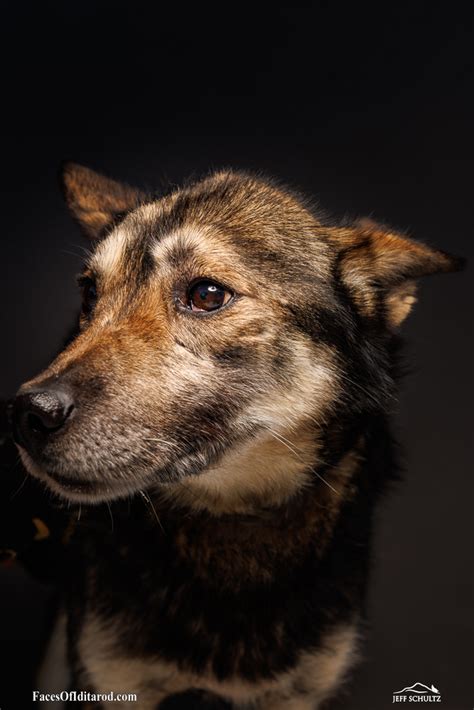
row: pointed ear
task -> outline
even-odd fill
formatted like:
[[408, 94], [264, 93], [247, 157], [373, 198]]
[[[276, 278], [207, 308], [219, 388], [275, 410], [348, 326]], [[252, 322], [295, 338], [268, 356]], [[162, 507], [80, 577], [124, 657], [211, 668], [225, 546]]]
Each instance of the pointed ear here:
[[136, 189], [108, 178], [86, 167], [71, 162], [67, 162], [62, 165], [61, 176], [61, 181], [66, 202], [72, 214], [86, 235], [92, 239], [99, 239], [126, 213], [130, 211], [146, 200], [146, 195]]
[[355, 223], [352, 228], [337, 229], [333, 236], [339, 249], [339, 260], [342, 279], [349, 290], [359, 308], [364, 315], [373, 315], [382, 307], [389, 327], [397, 327], [405, 320], [416, 300], [416, 278], [431, 274], [457, 271], [463, 267], [464, 260], [414, 241], [393, 230], [368, 219], [363, 219]]

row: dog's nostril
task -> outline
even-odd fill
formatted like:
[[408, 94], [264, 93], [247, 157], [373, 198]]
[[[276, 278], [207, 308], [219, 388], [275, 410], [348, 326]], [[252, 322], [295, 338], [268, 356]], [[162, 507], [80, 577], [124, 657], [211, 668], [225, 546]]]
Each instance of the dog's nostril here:
[[26, 416], [28, 428], [34, 432], [38, 433], [45, 432], [46, 428], [41, 420], [37, 415], [30, 413], [29, 412]]
[[47, 436], [62, 428], [74, 410], [74, 403], [70, 394], [62, 389], [51, 389], [47, 390], [26, 392], [17, 396], [14, 406], [13, 416], [15, 433], [21, 444], [36, 444]]
[[53, 397], [49, 394], [41, 393], [38, 397], [34, 398], [31, 404], [31, 408], [27, 413], [27, 421], [28, 425], [32, 430], [40, 432], [54, 431], [62, 427], [72, 410], [73, 405], [65, 402], [62, 397]]
[[64, 418], [50, 417], [42, 417], [34, 413], [27, 413], [27, 425], [34, 433], [46, 433], [49, 431], [54, 431], [62, 427], [68, 415], [68, 412]]

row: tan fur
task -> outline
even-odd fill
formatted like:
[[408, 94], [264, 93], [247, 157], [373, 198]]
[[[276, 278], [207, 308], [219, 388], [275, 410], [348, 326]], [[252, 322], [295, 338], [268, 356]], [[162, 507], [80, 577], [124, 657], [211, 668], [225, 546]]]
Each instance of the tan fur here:
[[341, 264], [345, 281], [362, 313], [367, 316], [374, 316], [377, 303], [377, 293], [381, 288], [385, 287], [384, 300], [389, 323], [393, 327], [398, 327], [408, 315], [416, 299], [413, 298], [415, 288], [412, 280], [406, 281], [407, 276], [418, 277], [427, 274], [453, 270], [453, 257], [411, 240], [392, 230], [388, 230], [370, 219], [361, 219], [352, 228], [339, 228], [330, 230], [329, 237], [343, 250]]
[[386, 299], [386, 309], [389, 320], [392, 327], [396, 327], [400, 326], [409, 314], [416, 301], [416, 283], [412, 281], [407, 281], [392, 289]]
[[71, 211], [89, 237], [96, 238], [102, 235], [104, 230], [113, 222], [115, 215], [129, 210], [137, 206], [144, 199], [144, 195], [134, 188], [121, 184], [83, 166], [72, 163], [66, 163], [63, 170], [63, 182], [66, 200]]

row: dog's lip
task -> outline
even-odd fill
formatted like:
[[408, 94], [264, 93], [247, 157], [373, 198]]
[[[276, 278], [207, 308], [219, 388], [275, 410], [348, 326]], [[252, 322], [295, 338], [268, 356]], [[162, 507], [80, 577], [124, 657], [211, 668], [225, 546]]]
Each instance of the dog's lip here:
[[73, 476], [64, 476], [49, 469], [44, 471], [44, 475], [46, 478], [50, 478], [62, 488], [72, 491], [76, 491], [82, 493], [94, 493], [99, 487], [98, 481], [93, 481], [82, 478], [77, 478]]
[[49, 470], [45, 473], [48, 476], [65, 489], [80, 491], [81, 492], [93, 492], [97, 490], [98, 486], [98, 482], [74, 477], [67, 477], [56, 473], [53, 471]]
[[76, 502], [95, 503], [100, 502], [100, 500], [112, 500], [118, 496], [111, 494], [116, 492], [106, 482], [95, 479], [85, 479], [71, 475], [66, 476], [61, 473], [56, 472], [49, 461], [37, 463], [21, 445], [17, 445], [22, 462], [27, 472], [35, 478], [40, 480], [45, 484], [55, 493], [70, 501]]

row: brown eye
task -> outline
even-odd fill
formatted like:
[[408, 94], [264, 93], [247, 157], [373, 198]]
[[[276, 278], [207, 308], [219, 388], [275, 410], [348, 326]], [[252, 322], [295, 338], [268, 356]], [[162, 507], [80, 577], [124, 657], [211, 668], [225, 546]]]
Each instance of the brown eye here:
[[80, 280], [80, 284], [82, 291], [82, 313], [87, 317], [91, 314], [96, 304], [97, 300], [97, 290], [95, 282], [89, 278], [85, 278]]
[[207, 312], [217, 310], [229, 302], [233, 295], [229, 290], [213, 281], [207, 280], [202, 280], [193, 284], [188, 291], [187, 298], [187, 307], [193, 311]]

